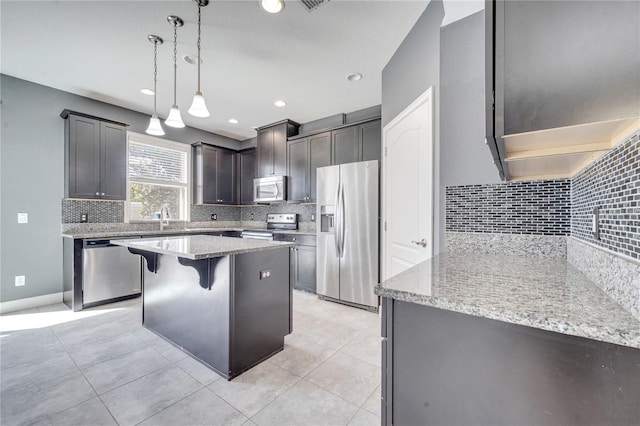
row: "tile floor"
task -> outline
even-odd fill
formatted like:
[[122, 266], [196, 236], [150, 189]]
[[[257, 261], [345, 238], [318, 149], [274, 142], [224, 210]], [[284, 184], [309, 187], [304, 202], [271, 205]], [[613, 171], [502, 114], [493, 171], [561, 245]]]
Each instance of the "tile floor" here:
[[315, 295], [294, 291], [294, 332], [285, 338], [285, 350], [229, 382], [141, 326], [140, 298], [74, 313], [61, 304], [4, 315], [0, 318], [0, 424], [5, 425], [228, 425], [380, 425], [380, 321], [378, 315], [333, 303], [318, 300]]

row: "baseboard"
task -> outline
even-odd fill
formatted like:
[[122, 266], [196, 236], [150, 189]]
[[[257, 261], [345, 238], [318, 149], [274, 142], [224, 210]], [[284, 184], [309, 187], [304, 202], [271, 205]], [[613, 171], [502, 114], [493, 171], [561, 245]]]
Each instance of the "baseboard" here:
[[63, 302], [63, 293], [61, 292], [39, 296], [8, 301], [0, 302], [0, 314], [2, 314], [49, 305]]

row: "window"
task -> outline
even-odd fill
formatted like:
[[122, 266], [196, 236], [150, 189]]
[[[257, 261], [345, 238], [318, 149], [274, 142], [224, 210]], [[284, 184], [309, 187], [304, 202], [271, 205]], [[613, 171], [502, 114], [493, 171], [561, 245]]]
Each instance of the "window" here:
[[190, 145], [164, 140], [130, 132], [128, 139], [128, 176], [127, 217], [129, 221], [139, 221], [159, 219], [162, 206], [167, 206], [170, 220], [188, 220], [189, 192], [189, 169]]

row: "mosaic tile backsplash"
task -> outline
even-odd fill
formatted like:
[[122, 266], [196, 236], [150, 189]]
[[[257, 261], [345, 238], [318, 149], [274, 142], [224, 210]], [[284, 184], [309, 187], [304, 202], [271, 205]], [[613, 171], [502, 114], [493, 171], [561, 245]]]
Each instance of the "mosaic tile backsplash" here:
[[446, 231], [516, 234], [555, 235], [568, 235], [570, 231], [570, 185], [570, 179], [551, 180], [521, 181], [493, 184], [452, 186], [446, 188]]
[[[577, 174], [572, 178], [571, 199], [571, 236], [636, 259], [640, 259], [640, 133], [636, 133], [607, 152], [600, 158]], [[595, 207], [599, 207], [599, 239], [595, 238], [592, 228], [592, 215]]]
[[78, 200], [80, 199], [62, 199], [62, 223], [81, 223], [81, 214], [87, 213], [87, 223], [119, 223], [124, 222], [124, 201]]
[[191, 205], [190, 222], [198, 222], [211, 221], [211, 214], [217, 214], [217, 221], [240, 221], [240, 208], [235, 206], [209, 205]]
[[245, 206], [241, 207], [241, 221], [266, 221], [266, 215], [269, 213], [295, 213], [299, 215], [298, 220], [301, 222], [311, 222], [311, 215], [316, 213], [316, 204], [307, 203], [305, 204], [284, 204]]

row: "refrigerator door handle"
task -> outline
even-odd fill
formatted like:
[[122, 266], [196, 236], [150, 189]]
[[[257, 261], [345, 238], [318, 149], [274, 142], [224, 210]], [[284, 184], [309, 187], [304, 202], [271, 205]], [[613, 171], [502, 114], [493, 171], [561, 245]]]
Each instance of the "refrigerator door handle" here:
[[341, 183], [340, 198], [340, 222], [341, 220], [340, 229], [340, 258], [344, 257], [345, 232], [344, 226], [345, 222], [345, 210], [344, 191], [344, 187]]
[[334, 236], [334, 240], [336, 252], [337, 257], [341, 257], [339, 240], [340, 228], [341, 220], [340, 222], [339, 210], [340, 190], [341, 186], [339, 182], [338, 187], [336, 192], [336, 196], [334, 205], [335, 207], [335, 219]]

